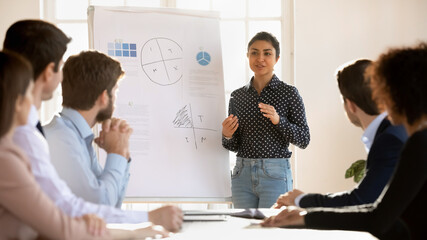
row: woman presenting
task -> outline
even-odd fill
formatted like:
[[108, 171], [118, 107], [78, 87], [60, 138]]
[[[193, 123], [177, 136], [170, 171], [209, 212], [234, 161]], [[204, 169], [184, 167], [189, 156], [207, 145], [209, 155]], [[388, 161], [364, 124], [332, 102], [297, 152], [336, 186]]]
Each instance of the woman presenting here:
[[279, 43], [275, 37], [269, 33], [259, 32], [249, 42], [247, 55], [250, 67], [254, 74], [249, 84], [232, 92], [229, 107], [229, 116], [222, 122], [222, 143], [225, 148], [231, 151], [237, 152], [236, 165], [232, 174], [232, 200], [235, 208], [268, 208], [272, 206], [280, 194], [292, 190], [292, 175], [289, 160], [291, 153], [288, 148], [291, 143], [303, 149], [309, 144], [310, 138], [309, 130], [306, 120], [304, 104], [296, 88], [283, 82], [273, 73], [275, 65], [279, 59], [280, 55]]

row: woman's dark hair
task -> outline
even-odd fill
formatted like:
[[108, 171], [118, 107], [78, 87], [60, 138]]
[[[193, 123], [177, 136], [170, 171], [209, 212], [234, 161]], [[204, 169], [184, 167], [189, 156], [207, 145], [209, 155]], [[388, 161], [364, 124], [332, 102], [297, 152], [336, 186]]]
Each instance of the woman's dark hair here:
[[33, 74], [31, 64], [23, 57], [11, 51], [4, 50], [0, 52], [0, 110], [1, 114], [0, 121], [0, 137], [3, 137], [10, 129], [12, 125], [15, 109], [16, 100], [21, 96], [25, 95], [25, 93], [30, 83]]
[[250, 46], [256, 41], [261, 40], [266, 41], [272, 44], [272, 45], [275, 49], [276, 53], [276, 60], [280, 55], [280, 45], [276, 37], [269, 33], [265, 32], [258, 32], [249, 42], [247, 47], [247, 51], [249, 51]]
[[362, 110], [369, 115], [378, 115], [379, 111], [377, 106], [375, 102], [372, 98], [372, 93], [371, 89], [369, 85], [369, 80], [365, 78], [365, 71], [368, 66], [373, 62], [366, 59], [361, 59], [345, 67], [338, 71], [336, 75], [339, 89], [344, 100], [345, 101], [347, 99], [353, 102]]
[[381, 55], [377, 61], [372, 66], [369, 71], [369, 75], [371, 75], [371, 86], [374, 91], [374, 96], [379, 104], [387, 103], [390, 110], [398, 114], [406, 116], [408, 124], [411, 124], [420, 119], [422, 115], [427, 114], [427, 43], [425, 42], [414, 47], [390, 49], [389, 51]]

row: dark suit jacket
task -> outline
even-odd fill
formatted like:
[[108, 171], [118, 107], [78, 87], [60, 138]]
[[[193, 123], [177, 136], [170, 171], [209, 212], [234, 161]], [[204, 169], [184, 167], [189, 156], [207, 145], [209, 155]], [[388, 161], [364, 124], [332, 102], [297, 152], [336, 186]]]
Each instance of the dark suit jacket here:
[[374, 203], [355, 206], [336, 208], [307, 208], [307, 213], [304, 218], [306, 228], [325, 229], [367, 231], [380, 239], [396, 239], [401, 240], [406, 239], [421, 240], [425, 240], [427, 235], [426, 219], [427, 211], [427, 129], [416, 131], [412, 134], [402, 149], [395, 172], [379, 197]]
[[378, 197], [392, 175], [394, 170], [402, 148], [407, 139], [407, 135], [403, 126], [394, 126], [386, 119], [384, 119], [378, 128], [372, 145], [369, 152], [367, 160], [366, 172], [365, 177], [361, 180], [360, 184], [350, 191], [333, 194], [321, 195], [323, 194], [309, 194], [303, 197], [300, 201], [300, 206], [305, 208], [312, 207], [336, 207], [358, 205], [374, 202]]

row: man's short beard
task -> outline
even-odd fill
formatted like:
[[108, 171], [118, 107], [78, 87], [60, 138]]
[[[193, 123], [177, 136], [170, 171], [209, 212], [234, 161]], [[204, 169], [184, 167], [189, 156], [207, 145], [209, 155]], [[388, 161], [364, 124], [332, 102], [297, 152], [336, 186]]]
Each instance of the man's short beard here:
[[113, 104], [112, 97], [109, 97], [109, 101], [108, 105], [106, 109], [100, 110], [96, 116], [96, 120], [98, 123], [103, 122], [103, 121], [111, 118], [113, 113]]

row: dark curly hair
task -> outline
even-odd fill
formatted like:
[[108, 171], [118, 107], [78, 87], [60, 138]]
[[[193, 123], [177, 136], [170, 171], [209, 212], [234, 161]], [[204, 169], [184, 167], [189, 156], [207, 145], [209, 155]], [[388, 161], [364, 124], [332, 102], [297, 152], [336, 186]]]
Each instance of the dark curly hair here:
[[408, 124], [412, 124], [423, 116], [422, 115], [427, 114], [427, 42], [423, 42], [413, 47], [391, 49], [387, 52], [381, 55], [377, 61], [370, 67], [369, 74], [371, 77], [371, 86], [373, 90], [374, 97], [378, 104], [388, 104], [389, 110], [401, 115], [406, 116]]

